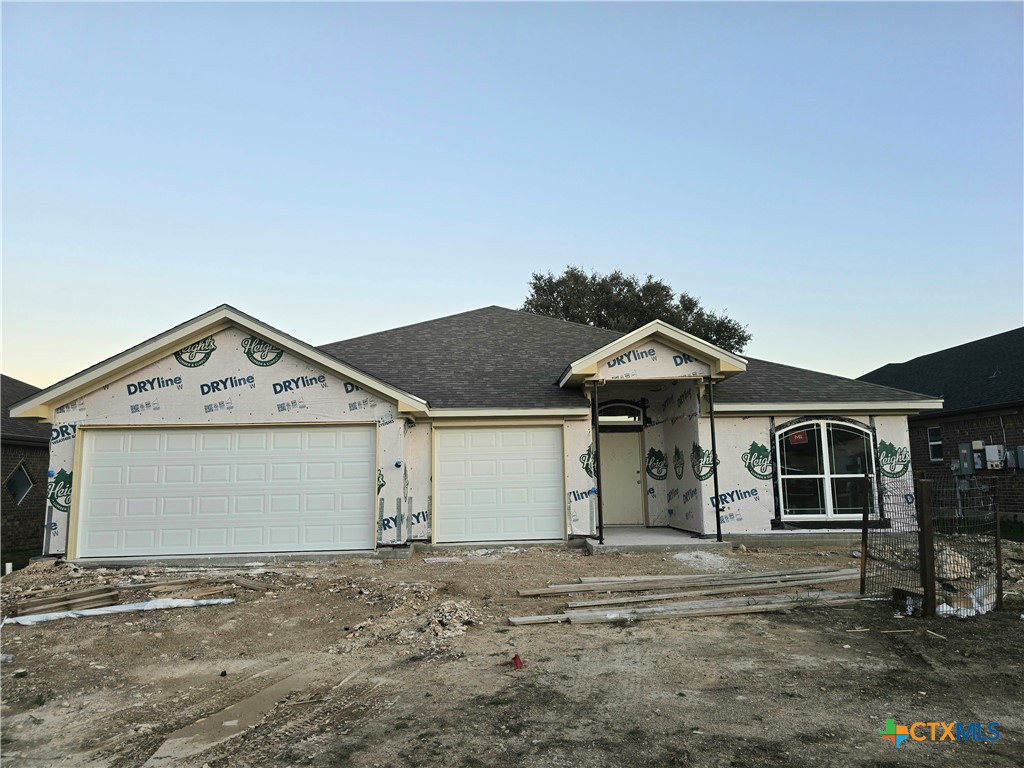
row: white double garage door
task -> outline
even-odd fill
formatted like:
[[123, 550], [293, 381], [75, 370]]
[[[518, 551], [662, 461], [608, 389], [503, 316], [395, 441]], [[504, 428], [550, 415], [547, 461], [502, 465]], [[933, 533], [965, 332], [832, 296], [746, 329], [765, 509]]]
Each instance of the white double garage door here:
[[[82, 430], [81, 481], [74, 532], [77, 558], [273, 552], [371, 550], [376, 546], [376, 427], [363, 425], [331, 426], [101, 429]], [[561, 427], [438, 430], [436, 454], [436, 542], [562, 539], [565, 531]]]

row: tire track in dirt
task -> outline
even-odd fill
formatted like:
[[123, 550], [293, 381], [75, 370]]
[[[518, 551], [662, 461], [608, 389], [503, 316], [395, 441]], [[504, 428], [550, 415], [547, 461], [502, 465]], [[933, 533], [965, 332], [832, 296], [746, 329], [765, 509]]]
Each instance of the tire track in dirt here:
[[[170, 734], [203, 718], [208, 717], [309, 666], [310, 661], [307, 657], [265, 667], [241, 678], [237, 672], [220, 690], [212, 692], [199, 692], [202, 696], [192, 703], [163, 700], [150, 702], [141, 707], [127, 707], [116, 711], [99, 720], [89, 722], [89, 733], [107, 734], [101, 742], [90, 744], [88, 740], [82, 744], [83, 751], [87, 751], [86, 760], [115, 768], [135, 768], [144, 764]], [[124, 729], [127, 723], [159, 723], [159, 727], [147, 733], [126, 736]]]
[[401, 691], [409, 674], [392, 674], [390, 669], [387, 677], [368, 676], [365, 667], [338, 682], [303, 690], [301, 700], [280, 702], [264, 718], [262, 722], [239, 736], [195, 755], [196, 764], [208, 763], [216, 768], [229, 766], [256, 767], [284, 762], [305, 761], [328, 746], [332, 739], [347, 735], [392, 707], [395, 701], [393, 692]]

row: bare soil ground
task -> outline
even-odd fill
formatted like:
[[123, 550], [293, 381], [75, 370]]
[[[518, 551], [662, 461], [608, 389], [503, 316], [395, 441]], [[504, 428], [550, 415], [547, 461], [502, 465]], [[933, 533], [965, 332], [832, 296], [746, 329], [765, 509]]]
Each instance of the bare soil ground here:
[[[791, 613], [653, 621], [630, 624], [508, 626], [507, 616], [560, 612], [566, 598], [519, 598], [516, 589], [571, 581], [579, 576], [763, 571], [816, 566], [853, 567], [850, 553], [765, 552], [683, 559], [661, 554], [587, 556], [580, 550], [532, 549], [459, 555], [462, 563], [425, 563], [422, 553], [405, 560], [359, 559], [204, 571], [200, 575], [239, 574], [270, 586], [269, 592], [237, 588], [235, 604], [63, 620], [31, 627], [7, 626], [2, 629], [3, 652], [15, 657], [2, 665], [2, 757], [4, 766], [367, 766], [816, 766], [1021, 766], [1024, 760], [1024, 598], [1009, 584], [1005, 610], [968, 620], [901, 618], [885, 603], [803, 608]], [[198, 569], [76, 569], [63, 563], [42, 560], [2, 580], [4, 608], [18, 592], [44, 585], [121, 584], [189, 575]], [[909, 741], [897, 750], [877, 734], [887, 716], [904, 725], [919, 721], [998, 721], [1003, 737], [994, 743]], [[145, 597], [142, 590], [122, 594], [122, 603]], [[824, 585], [831, 590], [856, 589], [852, 583]], [[519, 671], [510, 662], [517, 652], [525, 664]]]

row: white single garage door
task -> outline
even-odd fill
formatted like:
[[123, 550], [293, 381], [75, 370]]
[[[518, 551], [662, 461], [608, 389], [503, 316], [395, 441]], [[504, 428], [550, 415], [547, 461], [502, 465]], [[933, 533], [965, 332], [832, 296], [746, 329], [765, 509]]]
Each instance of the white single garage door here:
[[100, 557], [374, 549], [375, 430], [374, 426], [305, 426], [281, 427], [82, 429], [81, 477], [76, 538], [78, 557]]
[[436, 539], [438, 543], [515, 540], [560, 540], [565, 538], [564, 481], [561, 427], [537, 427], [523, 428], [503, 427], [497, 428], [437, 429], [436, 485], [438, 494]]

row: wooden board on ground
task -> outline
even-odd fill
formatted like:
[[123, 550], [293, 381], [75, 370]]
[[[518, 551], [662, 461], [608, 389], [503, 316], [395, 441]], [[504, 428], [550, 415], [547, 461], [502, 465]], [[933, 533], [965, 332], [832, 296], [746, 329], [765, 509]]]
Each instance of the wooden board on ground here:
[[[544, 588], [522, 589], [518, 591], [518, 596], [545, 596], [591, 592], [624, 592], [684, 588], [692, 586], [722, 586], [760, 581], [765, 582], [770, 581], [781, 582], [798, 580], [806, 574], [790, 572], [767, 573], [757, 573], [742, 575], [705, 575], [694, 577], [668, 577], [664, 579], [654, 580], [591, 583], [570, 585], [556, 585]], [[840, 573], [839, 569], [821, 569], [821, 575]]]
[[835, 574], [792, 581], [776, 581], [754, 582], [731, 585], [706, 587], [689, 591], [647, 595], [617, 597], [600, 600], [569, 602], [568, 608], [577, 608], [661, 601], [705, 595], [726, 594], [739, 592], [750, 593], [771, 591], [851, 580], [857, 578], [859, 573], [855, 568]]
[[808, 568], [761, 572], [733, 572], [689, 574], [640, 575], [636, 576], [611, 576], [581, 577], [578, 582], [586, 584], [593, 583], [625, 582], [632, 581], [656, 581], [671, 578], [687, 578], [698, 579], [708, 577], [750, 576], [759, 576], [766, 577], [770, 576], [807, 574], [833, 572], [839, 569], [831, 567], [818, 566]]
[[23, 616], [113, 605], [118, 603], [119, 599], [117, 591], [109, 587], [99, 587], [60, 593], [51, 596], [34, 598], [21, 601], [16, 605], [17, 615]]

